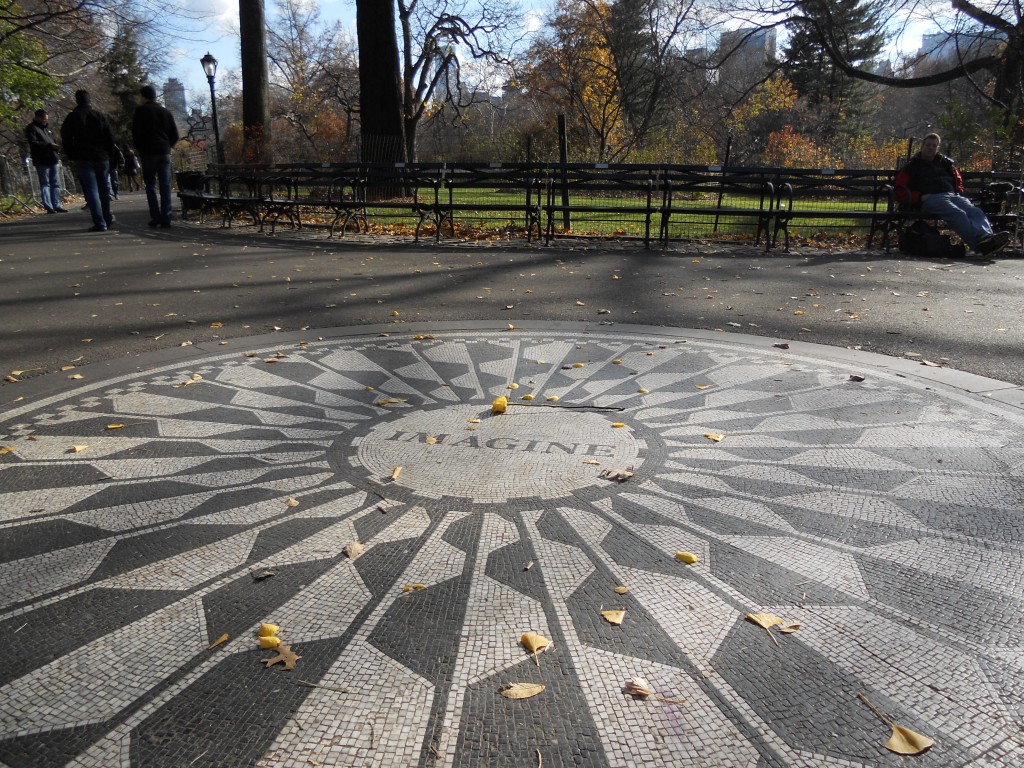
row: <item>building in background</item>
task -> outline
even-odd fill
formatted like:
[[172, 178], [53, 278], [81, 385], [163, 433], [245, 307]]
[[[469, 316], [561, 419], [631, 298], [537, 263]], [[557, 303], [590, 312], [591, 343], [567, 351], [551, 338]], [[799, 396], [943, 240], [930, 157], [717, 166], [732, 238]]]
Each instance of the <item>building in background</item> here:
[[185, 128], [188, 124], [188, 112], [186, 106], [186, 95], [184, 85], [175, 78], [169, 78], [163, 86], [163, 104], [172, 114], [181, 133], [185, 134]]

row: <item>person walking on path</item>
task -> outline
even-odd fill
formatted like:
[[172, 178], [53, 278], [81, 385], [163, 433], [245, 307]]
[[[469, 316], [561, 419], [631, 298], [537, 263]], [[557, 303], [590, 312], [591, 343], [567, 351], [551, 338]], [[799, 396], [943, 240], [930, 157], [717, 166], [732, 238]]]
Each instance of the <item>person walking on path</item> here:
[[938, 153], [942, 138], [936, 133], [929, 133], [923, 138], [921, 148], [897, 174], [894, 180], [896, 195], [900, 203], [917, 207], [923, 213], [946, 222], [971, 249], [983, 256], [994, 254], [1006, 246], [1011, 238], [1010, 232], [994, 232], [986, 214], [963, 195], [964, 187], [961, 175], [950, 158]]
[[[141, 162], [150, 215], [150, 226], [170, 227], [173, 203], [171, 195], [171, 150], [180, 138], [172, 115], [169, 110], [157, 103], [155, 89], [149, 84], [139, 90], [144, 102], [134, 111], [132, 130], [133, 142]], [[159, 197], [157, 186], [159, 182]]]
[[37, 109], [34, 114], [32, 122], [27, 125], [24, 130], [32, 161], [38, 175], [43, 206], [49, 214], [68, 212], [62, 205], [59, 172], [58, 141], [49, 126], [47, 112], [43, 109]]
[[112, 226], [114, 219], [111, 213], [109, 175], [111, 164], [117, 162], [117, 147], [109, 121], [103, 113], [91, 106], [90, 94], [84, 89], [75, 92], [76, 107], [63, 122], [60, 132], [64, 150], [68, 157], [75, 162], [85, 198], [93, 220], [93, 226], [89, 231], [97, 232], [106, 231]]
[[128, 143], [122, 144], [122, 154], [124, 158], [124, 168], [126, 180], [127, 191], [137, 191], [141, 188], [137, 178], [138, 164], [137, 156]]

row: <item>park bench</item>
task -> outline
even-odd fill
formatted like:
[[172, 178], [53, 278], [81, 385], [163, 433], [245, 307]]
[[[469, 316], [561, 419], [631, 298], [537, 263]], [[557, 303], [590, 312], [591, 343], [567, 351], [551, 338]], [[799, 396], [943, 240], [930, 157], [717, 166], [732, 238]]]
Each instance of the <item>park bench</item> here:
[[592, 227], [601, 222], [621, 223], [613, 234], [620, 237], [625, 231], [621, 226], [622, 217], [635, 217], [643, 222], [643, 241], [646, 247], [650, 246], [652, 220], [658, 209], [654, 202], [655, 170], [643, 166], [600, 163], [591, 165], [577, 164], [558, 164], [549, 167], [544, 184], [546, 191], [543, 213], [545, 218], [545, 242], [549, 243], [558, 234], [575, 234], [577, 229], [585, 231], [587, 223]]
[[774, 187], [769, 174], [763, 169], [738, 167], [676, 165], [661, 167], [657, 181], [663, 195], [660, 208], [659, 241], [667, 247], [675, 226], [677, 237], [699, 237], [717, 233], [721, 227], [735, 231], [754, 228], [756, 246], [764, 233], [767, 251], [770, 246], [769, 228], [774, 215], [775, 198]]
[[872, 246], [876, 235], [880, 236], [880, 245], [888, 252], [890, 245], [890, 236], [901, 217], [896, 207], [891, 174], [875, 170], [839, 169], [771, 169], [776, 197], [770, 247], [777, 246], [779, 233], [783, 234], [783, 250], [789, 251], [791, 225], [805, 222], [814, 225], [816, 231], [827, 229], [850, 229], [858, 222], [868, 227], [868, 248]]
[[434, 214], [436, 239], [440, 239], [443, 225], [447, 223], [451, 234], [455, 237], [455, 225], [457, 219], [490, 228], [518, 229], [521, 221], [527, 235], [527, 242], [531, 242], [535, 233], [539, 240], [542, 235], [542, 205], [541, 178], [535, 165], [526, 164], [477, 163], [445, 164], [441, 170], [443, 183], [435, 188]]

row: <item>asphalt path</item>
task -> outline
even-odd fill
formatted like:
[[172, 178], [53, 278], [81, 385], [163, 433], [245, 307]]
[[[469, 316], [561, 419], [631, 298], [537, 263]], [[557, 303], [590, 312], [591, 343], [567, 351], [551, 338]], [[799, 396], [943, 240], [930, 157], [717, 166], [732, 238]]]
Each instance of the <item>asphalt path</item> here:
[[[393, 323], [397, 335], [405, 322], [492, 320], [499, 329], [528, 320], [622, 323], [716, 330], [852, 348], [932, 363], [1024, 386], [1024, 259], [1005, 257], [986, 262], [908, 259], [893, 253], [805, 248], [767, 253], [749, 244], [690, 243], [649, 250], [637, 243], [560, 240], [551, 247], [518, 241], [413, 243], [411, 236], [326, 238], [324, 231], [259, 236], [253, 228], [179, 223], [167, 230], [149, 228], [144, 196], [135, 192], [114, 203], [116, 229], [107, 233], [86, 233], [91, 222], [86, 211], [0, 219], [0, 377], [20, 379], [190, 344], [287, 331], [348, 326]], [[1, 401], [16, 395], [17, 383], [7, 380]]]

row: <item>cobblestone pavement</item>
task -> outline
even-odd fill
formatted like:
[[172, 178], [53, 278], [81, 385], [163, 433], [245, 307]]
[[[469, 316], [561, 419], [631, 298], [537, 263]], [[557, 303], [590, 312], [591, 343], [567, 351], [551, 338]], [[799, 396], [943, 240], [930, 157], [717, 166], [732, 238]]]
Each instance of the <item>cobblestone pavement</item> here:
[[[391, 328], [226, 341], [57, 390], [0, 411], [0, 631], [7, 654], [0, 671], [0, 763], [10, 768], [63, 766], [688, 766], [1024, 766], [1022, 543], [1024, 528], [1024, 410], [936, 380], [894, 369], [865, 354], [694, 332], [547, 322], [517, 329], [467, 323], [438, 329]], [[861, 692], [890, 720], [934, 739], [932, 750], [910, 759], [886, 750], [891, 728], [857, 696]], [[298, 659], [289, 671], [256, 643], [259, 624], [272, 621]], [[762, 611], [801, 625], [789, 635], [743, 619]], [[508, 682], [544, 684], [542, 694], [515, 701], [498, 694]], [[552, 641], [536, 658], [519, 643], [528, 631]], [[656, 693], [644, 700], [623, 690], [637, 676]], [[492, 399], [508, 396], [507, 413], [492, 413]], [[606, 610], [624, 610], [621, 626], [602, 618]], [[676, 560], [680, 550], [697, 554], [694, 565]]]

